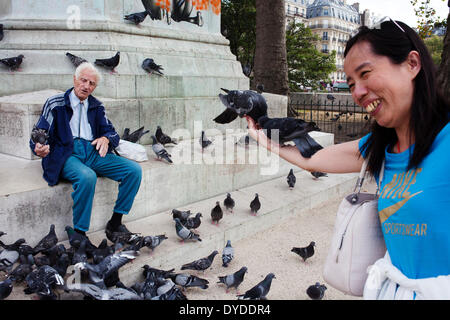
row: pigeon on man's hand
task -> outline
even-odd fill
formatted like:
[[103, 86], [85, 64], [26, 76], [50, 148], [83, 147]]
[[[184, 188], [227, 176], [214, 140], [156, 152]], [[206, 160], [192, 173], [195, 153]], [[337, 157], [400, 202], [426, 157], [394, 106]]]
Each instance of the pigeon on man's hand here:
[[119, 65], [120, 59], [120, 52], [118, 51], [113, 57], [105, 59], [96, 59], [94, 63], [94, 64], [105, 68], [110, 70], [110, 73], [116, 73], [115, 68]]
[[293, 172], [293, 169], [290, 169], [289, 173], [287, 177], [287, 181], [288, 185], [291, 190], [294, 188], [296, 182], [296, 178]]
[[223, 212], [219, 201], [216, 201], [216, 205], [215, 206], [211, 211], [211, 217], [213, 225], [215, 222], [218, 227], [219, 222], [223, 216]]
[[258, 124], [262, 129], [266, 130], [266, 134], [269, 139], [274, 139], [273, 133], [278, 133], [279, 142], [282, 144], [289, 141], [293, 141], [303, 157], [308, 158], [323, 148], [320, 144], [311, 137], [308, 132], [314, 131], [318, 131], [321, 129], [313, 122], [307, 122], [301, 119], [297, 119], [288, 117], [282, 118], [270, 118], [266, 115], [257, 119]]
[[273, 273], [269, 273], [263, 280], [252, 288], [247, 291], [242, 295], [237, 295], [238, 299], [241, 300], [249, 299], [250, 300], [265, 300], [267, 295], [269, 292], [271, 285], [272, 280], [273, 278], [277, 279]]
[[199, 142], [203, 152], [205, 148], [206, 148], [212, 144], [212, 141], [207, 138], [205, 132], [206, 131], [202, 131], [201, 133], [201, 137], [199, 138]]
[[222, 254], [222, 262], [223, 262], [222, 266], [224, 267], [228, 267], [228, 264], [233, 260], [234, 256], [234, 249], [231, 245], [231, 241], [229, 240], [228, 239], [226, 245], [224, 248]]
[[232, 198], [230, 193], [227, 193], [227, 195], [223, 203], [227, 211], [230, 211], [232, 213], [235, 206], [235, 202], [233, 198]]
[[54, 246], [58, 243], [58, 239], [55, 232], [55, 225], [51, 224], [49, 233], [39, 241], [37, 245], [34, 248], [34, 255], [35, 255], [41, 252], [49, 249]]
[[81, 57], [80, 57], [68, 52], [66, 52], [66, 55], [70, 60], [75, 67], [77, 67], [81, 64], [85, 62], [87, 62], [87, 60]]
[[175, 218], [175, 227], [177, 235], [182, 239], [181, 242], [192, 239], [193, 240], [202, 241], [198, 234], [195, 233], [186, 228], [181, 222], [178, 218]]
[[11, 72], [18, 70], [20, 70], [19, 68], [23, 60], [24, 59], [25, 59], [24, 55], [20, 54], [19, 56], [1, 59], [0, 60], [1, 64], [2, 63], [9, 68]]
[[134, 25], [138, 25], [143, 22], [148, 14], [147, 10], [142, 12], [140, 12], [129, 14], [124, 16], [124, 19], [132, 22], [136, 24]]
[[157, 160], [163, 159], [170, 163], [173, 163], [172, 159], [171, 161], [171, 156], [164, 147], [161, 143], [159, 143], [154, 135], [152, 135], [152, 149], [157, 157]]
[[251, 201], [250, 206], [251, 214], [255, 216], [256, 216], [257, 212], [259, 211], [261, 207], [261, 203], [260, 202], [258, 193], [255, 193], [255, 198]]
[[304, 247], [293, 247], [291, 250], [291, 252], [293, 252], [297, 254], [301, 257], [302, 257], [303, 261], [307, 261], [306, 260], [314, 255], [314, 249], [315, 243], [313, 240], [308, 246]]
[[224, 124], [229, 123], [236, 119], [238, 116], [242, 118], [245, 115], [250, 116], [256, 122], [258, 118], [267, 114], [268, 107], [265, 98], [259, 93], [249, 90], [229, 90], [222, 88], [220, 88], [228, 94], [224, 95], [219, 93], [219, 98], [226, 108], [221, 114], [214, 119], [215, 123]]
[[142, 64], [142, 68], [151, 75], [154, 72], [159, 75], [163, 76], [164, 75], [162, 71], [160, 71], [165, 69], [160, 65], [156, 64], [152, 58], [147, 58], [143, 60]]
[[163, 132], [160, 126], [157, 126], [156, 133], [155, 131], [155, 136], [158, 142], [165, 146], [165, 144], [170, 144], [168, 143], [177, 144], [172, 138], [164, 133]]
[[182, 265], [181, 270], [185, 270], [187, 269], [200, 271], [204, 271], [210, 267], [215, 257], [218, 253], [218, 251], [214, 250], [209, 256], [196, 260], [186, 264]]
[[238, 286], [242, 283], [244, 279], [245, 273], [247, 273], [247, 267], [244, 266], [239, 270], [232, 274], [224, 276], [219, 276], [219, 281], [216, 283], [222, 283], [226, 285], [227, 286], [226, 291], [228, 293], [229, 288], [233, 287], [238, 290]]
[[324, 296], [325, 290], [328, 288], [324, 285], [322, 285], [318, 282], [316, 282], [315, 285], [312, 285], [307, 288], [306, 292], [309, 297], [313, 300], [321, 300]]
[[39, 129], [35, 126], [32, 130], [31, 134], [31, 138], [34, 143], [39, 143], [42, 145], [48, 144], [47, 143], [49, 136], [48, 132], [47, 131], [43, 129]]

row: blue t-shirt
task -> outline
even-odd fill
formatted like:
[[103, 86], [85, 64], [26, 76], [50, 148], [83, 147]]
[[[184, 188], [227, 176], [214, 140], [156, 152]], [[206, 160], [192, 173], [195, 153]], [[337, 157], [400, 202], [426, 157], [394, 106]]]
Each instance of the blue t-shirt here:
[[[447, 124], [436, 137], [428, 154], [417, 169], [406, 170], [410, 155], [413, 151], [414, 145], [404, 152], [397, 154], [389, 152], [391, 145], [385, 149], [385, 171], [380, 190], [378, 209], [386, 246], [393, 264], [406, 276], [413, 279], [450, 275], [450, 165], [450, 124]], [[362, 146], [368, 139], [370, 133], [361, 139], [359, 146], [360, 152]]]

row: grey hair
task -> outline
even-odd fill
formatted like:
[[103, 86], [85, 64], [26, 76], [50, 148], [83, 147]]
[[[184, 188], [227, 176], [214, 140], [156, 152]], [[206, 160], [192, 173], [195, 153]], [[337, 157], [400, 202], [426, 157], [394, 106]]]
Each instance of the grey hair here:
[[97, 80], [97, 85], [101, 80], [102, 78], [100, 73], [98, 70], [95, 66], [88, 62], [83, 62], [76, 68], [75, 73], [75, 78], [78, 79], [82, 71], [88, 69], [94, 72], [96, 76]]

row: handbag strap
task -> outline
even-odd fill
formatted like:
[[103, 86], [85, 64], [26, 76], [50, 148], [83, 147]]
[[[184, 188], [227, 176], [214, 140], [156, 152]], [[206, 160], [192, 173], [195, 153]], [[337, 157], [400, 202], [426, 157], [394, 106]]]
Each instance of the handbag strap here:
[[[363, 163], [355, 186], [354, 193], [357, 189], [357, 193], [360, 193], [364, 180], [368, 163], [369, 158], [366, 158]], [[376, 194], [378, 195], [382, 181], [384, 176], [384, 172], [385, 160], [383, 159], [382, 165], [380, 170], [379, 181], [377, 185]]]

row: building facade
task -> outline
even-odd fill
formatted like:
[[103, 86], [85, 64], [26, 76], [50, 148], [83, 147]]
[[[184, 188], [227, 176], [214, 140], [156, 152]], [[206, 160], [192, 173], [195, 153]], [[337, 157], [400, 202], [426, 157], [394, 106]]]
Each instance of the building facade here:
[[336, 65], [337, 71], [330, 75], [332, 82], [344, 82], [346, 78], [343, 68], [343, 63], [344, 59], [343, 55], [346, 42], [352, 33], [356, 31], [361, 25], [367, 25], [369, 21], [370, 13], [367, 9], [362, 13], [359, 12], [359, 3], [348, 4], [346, 0], [286, 0], [286, 21], [288, 25], [292, 20], [303, 23], [311, 29], [313, 33], [318, 35], [320, 39], [316, 46], [318, 50], [324, 53], [330, 53], [334, 50], [336, 53]]

